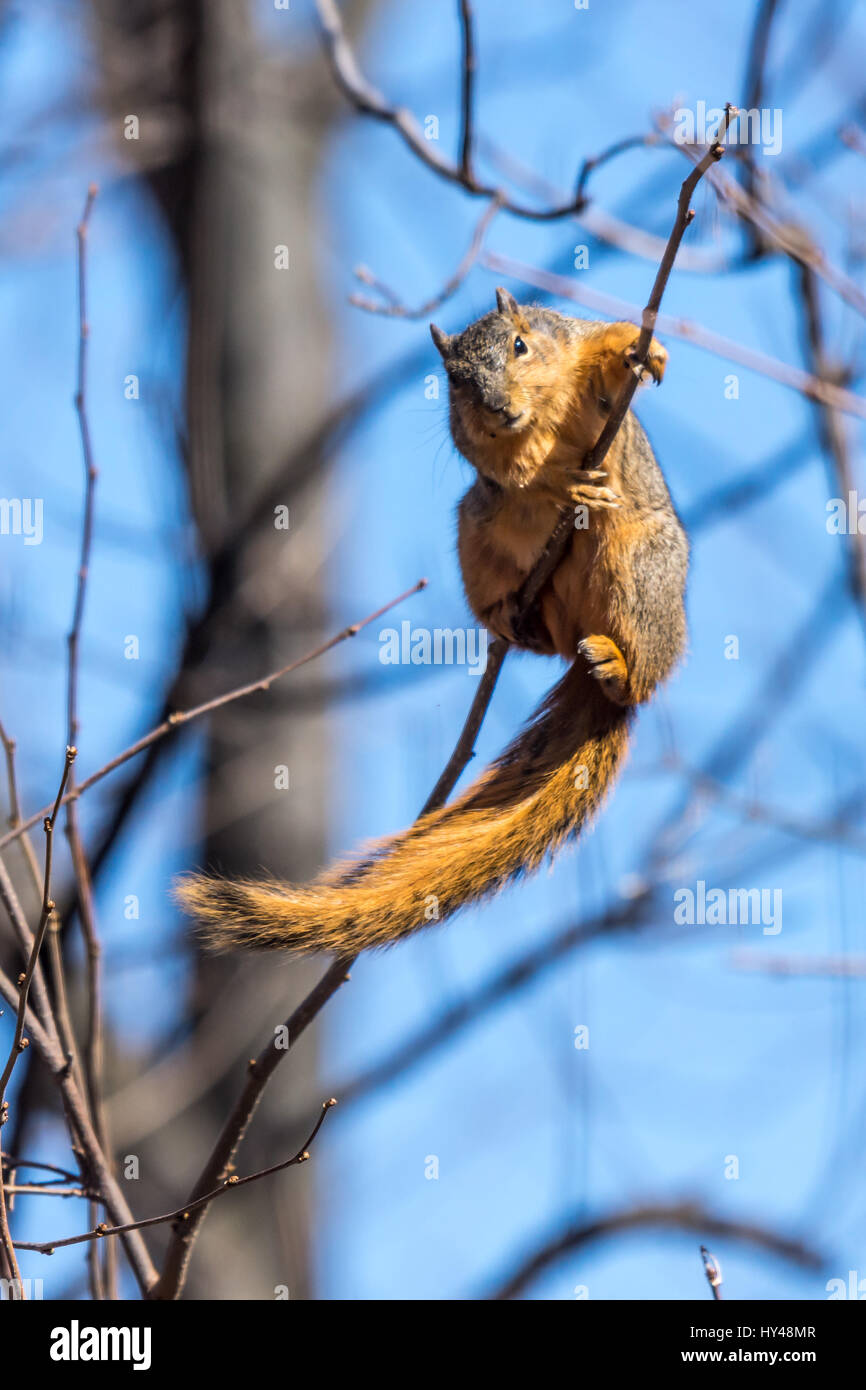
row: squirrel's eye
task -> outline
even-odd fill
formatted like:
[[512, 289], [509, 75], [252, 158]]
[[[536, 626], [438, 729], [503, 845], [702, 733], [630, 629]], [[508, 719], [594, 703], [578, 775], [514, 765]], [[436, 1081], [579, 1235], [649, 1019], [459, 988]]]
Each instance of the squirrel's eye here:
[[522, 355], [528, 352], [527, 346], [521, 337], [517, 336], [514, 341], [513, 348], [516, 356]]

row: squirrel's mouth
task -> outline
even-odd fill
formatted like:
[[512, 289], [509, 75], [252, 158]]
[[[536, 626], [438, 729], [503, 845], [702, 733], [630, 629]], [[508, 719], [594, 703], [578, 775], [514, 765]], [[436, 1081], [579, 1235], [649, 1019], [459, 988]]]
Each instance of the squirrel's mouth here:
[[511, 430], [516, 429], [525, 418], [525, 411], [521, 411], [514, 414], [506, 412], [501, 413], [506, 429]]
[[[506, 408], [491, 412], [491, 422], [498, 431], [505, 432], [516, 431], [525, 427], [528, 422], [526, 410], [513, 413]], [[492, 435], [495, 437], [495, 430]]]
[[499, 436], [509, 433], [515, 433], [525, 429], [530, 422], [525, 411], [510, 415], [507, 411], [497, 411], [490, 422], [496, 427], [485, 430], [490, 439], [495, 439]]
[[512, 411], [505, 407], [496, 409], [484, 408], [469, 413], [469, 418], [463, 422], [468, 426], [470, 434], [480, 433], [489, 438], [500, 436], [525, 430], [531, 423], [531, 414], [525, 410]]

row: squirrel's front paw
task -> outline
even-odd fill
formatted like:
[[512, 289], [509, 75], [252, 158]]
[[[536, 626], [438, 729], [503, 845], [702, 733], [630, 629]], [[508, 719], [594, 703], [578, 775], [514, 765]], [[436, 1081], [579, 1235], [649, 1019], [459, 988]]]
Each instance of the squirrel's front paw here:
[[630, 373], [634, 372], [640, 380], [647, 374], [657, 383], [662, 380], [668, 357], [667, 351], [655, 337], [651, 340], [646, 362], [640, 365], [635, 361], [635, 353], [640, 337], [640, 331], [633, 323], [619, 322], [602, 326], [590, 337], [587, 349], [588, 363], [595, 368], [594, 394], [603, 412], [611, 408]]
[[640, 364], [636, 361], [635, 352], [638, 338], [626, 354], [626, 364], [637, 375], [639, 380], [643, 380], [645, 375], [649, 374], [657, 385], [663, 378], [669, 354], [656, 338], [652, 338], [645, 364]]
[[517, 592], [506, 595], [479, 615], [486, 626], [495, 635], [525, 649], [543, 654], [550, 654], [553, 650], [550, 637], [545, 628], [540, 614], [534, 605], [529, 611], [522, 611]]
[[573, 504], [585, 506], [592, 510], [615, 510], [622, 506], [622, 499], [609, 487], [581, 479], [593, 479], [608, 476], [603, 470], [582, 470], [576, 475], [577, 479], [569, 485], [569, 497]]

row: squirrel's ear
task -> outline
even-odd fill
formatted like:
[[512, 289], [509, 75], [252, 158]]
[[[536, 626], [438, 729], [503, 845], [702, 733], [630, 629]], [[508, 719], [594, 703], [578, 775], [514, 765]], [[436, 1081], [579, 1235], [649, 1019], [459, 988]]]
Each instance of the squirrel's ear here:
[[433, 341], [443, 358], [447, 356], [452, 340], [451, 336], [446, 333], [435, 324], [431, 322], [430, 330]]
[[501, 286], [496, 289], [496, 296], [497, 306], [500, 313], [513, 316], [519, 316], [519, 307], [513, 295]]

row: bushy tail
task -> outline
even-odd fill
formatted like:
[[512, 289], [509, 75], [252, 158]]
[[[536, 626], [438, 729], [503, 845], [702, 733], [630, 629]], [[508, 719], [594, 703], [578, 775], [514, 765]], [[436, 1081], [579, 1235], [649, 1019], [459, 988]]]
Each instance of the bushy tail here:
[[578, 831], [597, 808], [617, 772], [627, 747], [629, 711], [612, 704], [579, 660], [552, 691], [529, 725], [469, 790], [445, 808], [427, 814], [406, 831], [373, 846], [364, 862], [332, 869], [302, 888], [274, 881], [232, 881], [203, 874], [180, 878], [175, 893], [183, 908], [198, 920], [208, 945], [218, 949], [244, 948], [325, 951], [347, 955], [394, 942], [431, 922], [446, 918], [467, 903], [486, 897], [520, 875], [535, 870], [547, 856]]

